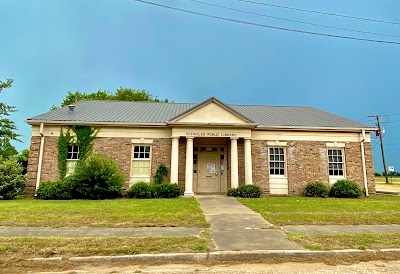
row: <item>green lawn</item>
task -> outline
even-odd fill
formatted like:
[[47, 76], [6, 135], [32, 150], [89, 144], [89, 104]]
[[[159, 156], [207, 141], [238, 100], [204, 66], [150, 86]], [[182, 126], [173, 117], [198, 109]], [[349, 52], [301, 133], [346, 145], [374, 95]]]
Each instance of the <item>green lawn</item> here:
[[57, 237], [37, 238], [23, 237], [25, 238], [7, 237], [0, 237], [0, 256], [35, 257], [68, 256], [114, 255], [125, 255], [149, 253], [164, 253], [187, 252], [191, 253], [198, 252], [205, 252], [209, 251], [209, 240], [206, 235], [199, 237], [160, 237], [128, 238], [117, 237], [107, 238], [61, 238]]
[[155, 199], [140, 200], [134, 199], [96, 200], [45, 201], [47, 200], [28, 199], [24, 198], [20, 199], [7, 201], [0, 200], [0, 226], [37, 226], [58, 227], [67, 226], [121, 227], [170, 226], [193, 227], [209, 227], [195, 198]]
[[237, 199], [242, 203], [255, 211], [260, 213], [266, 220], [276, 225], [313, 225], [336, 224], [400, 224], [400, 197], [392, 196], [383, 196], [377, 195], [366, 198], [354, 199], [320, 198], [292, 197], [271, 197], [255, 199]]
[[288, 234], [289, 240], [293, 241], [299, 244], [308, 249], [313, 250], [327, 250], [350, 249], [376, 249], [399, 248], [400, 244], [400, 233], [389, 233], [387, 234], [351, 234], [329, 235], [315, 235], [293, 234]]

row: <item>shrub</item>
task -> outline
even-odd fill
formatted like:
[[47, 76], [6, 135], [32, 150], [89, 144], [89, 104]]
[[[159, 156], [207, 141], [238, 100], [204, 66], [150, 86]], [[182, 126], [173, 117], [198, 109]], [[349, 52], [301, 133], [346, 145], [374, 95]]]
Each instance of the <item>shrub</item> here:
[[37, 198], [47, 200], [69, 200], [73, 198], [72, 194], [73, 192], [73, 185], [71, 181], [66, 178], [66, 179], [58, 181], [50, 181], [41, 183], [39, 187], [36, 192]]
[[131, 187], [127, 192], [127, 198], [137, 198], [141, 199], [154, 198], [174, 198], [178, 197], [182, 194], [182, 190], [177, 184], [165, 183], [157, 184], [159, 183], [152, 183], [138, 182]]
[[179, 197], [182, 193], [182, 189], [176, 184], [166, 183], [162, 183], [160, 184], [152, 184], [152, 189], [153, 197], [156, 198], [175, 198]]
[[165, 182], [165, 178], [168, 174], [168, 169], [164, 164], [160, 164], [157, 169], [156, 173], [154, 177], [154, 183], [159, 184], [163, 184], [161, 183]]
[[382, 176], [382, 174], [378, 172], [374, 172], [374, 176]]
[[227, 196], [231, 196], [236, 197], [238, 196], [237, 188], [230, 188], [229, 190], [228, 188]]
[[27, 178], [26, 175], [22, 175], [23, 167], [18, 163], [16, 159], [12, 158], [8, 159], [4, 159], [0, 157], [0, 199], [7, 200], [14, 199], [17, 195], [22, 194], [24, 189]]
[[355, 182], [347, 180], [338, 180], [337, 182], [332, 185], [330, 191], [329, 196], [339, 198], [357, 198], [361, 196], [362, 192], [360, 188]]
[[239, 186], [237, 189], [233, 188], [229, 189], [227, 195], [230, 196], [248, 198], [259, 198], [261, 195], [261, 190], [259, 186], [251, 185], [242, 185], [244, 186]]
[[316, 182], [312, 182], [307, 185], [305, 189], [305, 196], [308, 197], [320, 197], [325, 198], [329, 196], [329, 189], [324, 183], [317, 181]]
[[131, 198], [147, 199], [153, 197], [152, 191], [150, 183], [143, 182], [140, 182], [136, 183], [132, 186], [129, 189], [126, 194], [126, 197]]
[[118, 166], [115, 160], [108, 156], [96, 154], [89, 157], [84, 161], [76, 166], [74, 174], [69, 177], [74, 186], [73, 197], [80, 199], [109, 199], [116, 198], [121, 196], [122, 186], [124, 182], [124, 177], [118, 168]]

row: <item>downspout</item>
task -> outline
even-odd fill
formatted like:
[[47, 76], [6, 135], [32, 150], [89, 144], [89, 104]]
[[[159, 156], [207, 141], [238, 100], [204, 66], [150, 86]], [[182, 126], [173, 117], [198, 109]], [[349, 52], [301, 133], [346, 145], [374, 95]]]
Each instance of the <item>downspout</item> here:
[[369, 196], [368, 189], [367, 173], [366, 169], [365, 156], [364, 147], [364, 143], [366, 139], [365, 132], [365, 130], [362, 130], [362, 139], [360, 143], [361, 145], [361, 154], [362, 158], [363, 176], [364, 180], [365, 194], [367, 197]]
[[36, 184], [35, 193], [38, 188], [40, 183], [42, 166], [43, 158], [44, 144], [44, 140], [45, 138], [43, 133], [44, 123], [41, 123], [40, 126], [40, 131], [41, 139], [39, 156], [38, 165], [37, 176], [36, 180]]

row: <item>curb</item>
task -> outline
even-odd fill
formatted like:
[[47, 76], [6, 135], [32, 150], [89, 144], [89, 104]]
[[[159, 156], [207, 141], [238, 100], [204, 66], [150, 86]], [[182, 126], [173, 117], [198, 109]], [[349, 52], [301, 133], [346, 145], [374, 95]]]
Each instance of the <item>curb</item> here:
[[119, 262], [142, 263], [169, 263], [173, 262], [190, 263], [219, 262], [225, 262], [230, 261], [234, 262], [245, 261], [255, 261], [277, 259], [284, 259], [288, 261], [293, 260], [297, 261], [302, 260], [306, 261], [317, 258], [345, 258], [363, 255], [389, 257], [391, 256], [400, 257], [400, 249], [363, 250], [349, 249], [345, 250], [319, 251], [289, 250], [284, 250], [280, 251], [276, 250], [244, 251], [221, 251], [205, 253], [181, 253], [159, 254], [144, 254], [132, 255], [110, 256], [99, 256], [77, 257], [64, 258], [60, 257], [48, 258], [35, 258], [27, 260], [33, 261], [56, 262], [67, 261], [75, 263], [110, 263]]

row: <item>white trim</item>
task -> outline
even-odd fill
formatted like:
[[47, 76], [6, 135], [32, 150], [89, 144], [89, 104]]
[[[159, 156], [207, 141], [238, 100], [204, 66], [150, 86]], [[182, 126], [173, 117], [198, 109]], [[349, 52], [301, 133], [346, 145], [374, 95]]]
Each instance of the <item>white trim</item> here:
[[333, 143], [326, 143], [326, 146], [329, 148], [345, 148], [346, 144], [344, 143], [335, 142]]
[[131, 143], [134, 144], [139, 144], [137, 145], [144, 144], [151, 144], [153, 143], [153, 139], [137, 138], [133, 138], [135, 139], [131, 139]]
[[273, 146], [280, 147], [285, 146], [285, 147], [287, 146], [287, 142], [273, 141], [268, 141], [267, 144], [269, 146]]
[[41, 177], [42, 164], [43, 160], [44, 149], [44, 145], [45, 137], [43, 133], [44, 123], [41, 123], [40, 126], [40, 132], [41, 138], [39, 155], [38, 166], [36, 182], [35, 189], [35, 193], [38, 188], [39, 188]]

